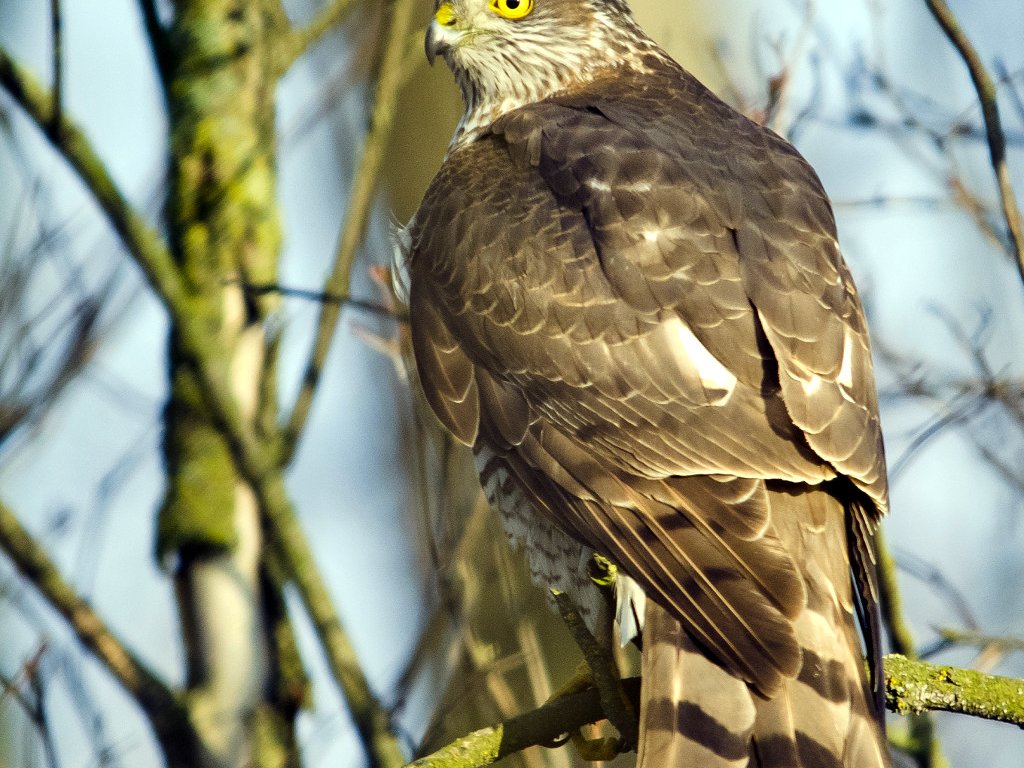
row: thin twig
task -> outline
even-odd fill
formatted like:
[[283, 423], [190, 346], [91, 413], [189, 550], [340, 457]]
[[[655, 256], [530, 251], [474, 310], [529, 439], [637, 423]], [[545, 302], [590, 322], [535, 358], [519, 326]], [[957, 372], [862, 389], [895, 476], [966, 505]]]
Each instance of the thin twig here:
[[1012, 636], [989, 635], [973, 629], [967, 630], [948, 628], [939, 628], [940, 641], [936, 645], [936, 651], [940, 649], [955, 646], [973, 647], [981, 651], [996, 650], [1002, 653], [1024, 653], [1024, 637]]
[[903, 550], [897, 553], [899, 571], [920, 581], [938, 596], [946, 606], [950, 607], [964, 625], [973, 630], [977, 629], [979, 625], [967, 598], [958, 587], [950, 582], [941, 569], [921, 557], [907, 551]]
[[898, 586], [896, 564], [886, 541], [883, 531], [879, 530], [876, 536], [876, 555], [878, 562], [878, 578], [882, 618], [888, 630], [893, 649], [899, 654], [910, 657], [915, 655], [914, 642], [910, 629], [903, 616], [902, 599]]
[[967, 66], [973, 84], [981, 104], [991, 162], [997, 182], [1011, 246], [1022, 281], [1024, 279], [1024, 225], [1014, 192], [1006, 158], [1006, 142], [998, 109], [996, 85], [970, 40], [944, 0], [925, 0], [930, 11]]
[[[393, 125], [398, 92], [401, 82], [401, 66], [412, 17], [418, 4], [412, 0], [398, 0], [393, 7], [376, 89], [376, 98], [366, 138], [357, 166], [333, 268], [323, 290], [324, 295], [349, 296], [351, 271], [359, 246], [363, 242], [385, 149]], [[337, 304], [324, 304], [320, 311], [313, 348], [302, 379], [301, 388], [284, 432], [282, 454], [286, 462], [293, 453], [309, 415], [312, 403], [333, 339], [341, 309]]]
[[327, 7], [323, 8], [311, 22], [305, 27], [292, 31], [282, 46], [281, 60], [278, 68], [280, 73], [286, 72], [299, 57], [336, 25], [340, 24], [357, 5], [357, 0], [331, 0]]
[[[66, 117], [62, 116], [60, 126], [61, 143], [53, 146], [80, 178], [126, 247], [131, 253], [161, 300], [171, 309], [184, 306], [182, 289], [175, 265], [167, 246], [156, 232], [131, 205], [118, 188], [82, 130]], [[10, 57], [4, 49], [0, 48], [0, 84], [45, 135], [50, 136], [48, 128], [53, 120], [53, 96]]]
[[53, 730], [48, 716], [46, 699], [47, 691], [37, 663], [30, 676], [29, 681], [35, 695], [37, 722], [46, 762], [47, 768], [60, 768], [60, 763], [53, 737]]
[[171, 60], [166, 31], [160, 21], [155, 0], [139, 0], [139, 6], [150, 47], [159, 76], [160, 81], [165, 87], [170, 78]]
[[51, 42], [51, 52], [53, 76], [52, 101], [51, 119], [48, 128], [48, 134], [50, 139], [55, 145], [60, 146], [62, 139], [61, 135], [63, 107], [63, 83], [64, 79], [63, 62], [63, 20], [60, 0], [50, 0]]
[[68, 623], [81, 643], [90, 650], [120, 684], [136, 701], [146, 714], [171, 763], [175, 765], [187, 765], [189, 759], [195, 760], [196, 739], [184, 708], [171, 690], [140, 660], [135, 656], [64, 579], [43, 549], [23, 527], [12, 512], [0, 501], [0, 547], [21, 574], [45, 597], [47, 601]]
[[332, 304], [354, 308], [390, 319], [400, 321], [406, 320], [407, 316], [383, 305], [345, 295], [340, 295], [305, 289], [294, 288], [275, 284], [243, 284], [243, 290], [247, 293], [257, 296], [271, 294], [304, 299], [324, 304]]
[[7, 677], [0, 672], [0, 705], [4, 704], [8, 697], [17, 703], [27, 716], [35, 722], [37, 718], [36, 708], [33, 702], [29, 700], [21, 690], [16, 680]]
[[269, 477], [251, 478], [242, 470], [253, 487], [269, 525], [271, 546], [280, 556], [287, 572], [294, 581], [325, 651], [330, 669], [341, 689], [357, 730], [367, 751], [372, 768], [398, 768], [404, 761], [398, 742], [394, 735], [388, 713], [374, 694], [360, 666], [357, 654], [342, 624], [332, 599], [317, 569], [312, 550], [286, 495], [282, 476], [278, 472]]
[[[17, 679], [10, 679], [0, 673], [0, 704], [9, 696], [19, 705], [38, 732], [48, 768], [59, 768], [59, 761], [49, 726], [45, 706], [45, 690], [39, 673], [41, 660], [48, 650], [48, 644], [44, 642], [22, 666]], [[34, 699], [30, 699], [22, 692], [20, 682], [22, 678], [33, 691]]]

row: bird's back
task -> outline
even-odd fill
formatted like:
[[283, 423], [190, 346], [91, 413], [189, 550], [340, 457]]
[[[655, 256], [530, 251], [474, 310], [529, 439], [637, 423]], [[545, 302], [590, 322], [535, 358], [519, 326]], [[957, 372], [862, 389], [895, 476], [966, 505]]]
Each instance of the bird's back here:
[[815, 173], [790, 145], [728, 108], [676, 65], [652, 58], [646, 71], [621, 70], [511, 112], [451, 152], [416, 214], [410, 263], [413, 340], [424, 390], [441, 422], [476, 451], [485, 489], [542, 580], [588, 593], [580, 559], [593, 550], [611, 558], [647, 595], [640, 749], [640, 768], [883, 766], [889, 761], [861, 659], [854, 605], [874, 615], [869, 534], [886, 505], [884, 462], [866, 329], [857, 293], [839, 253], [831, 209]]

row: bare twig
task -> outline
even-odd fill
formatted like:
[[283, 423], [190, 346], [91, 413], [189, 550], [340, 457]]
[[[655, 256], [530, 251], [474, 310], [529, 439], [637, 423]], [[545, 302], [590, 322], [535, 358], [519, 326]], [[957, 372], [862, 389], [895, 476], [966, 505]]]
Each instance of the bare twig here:
[[45, 757], [48, 768], [60, 768], [60, 763], [53, 737], [53, 727], [48, 716], [46, 700], [47, 693], [45, 684], [40, 674], [39, 664], [36, 662], [29, 677], [29, 682], [35, 696], [36, 706], [37, 723]]
[[48, 134], [51, 140], [55, 145], [59, 146], [61, 142], [61, 136], [63, 105], [63, 83], [64, 79], [63, 64], [63, 18], [60, 0], [50, 0], [51, 40], [52, 52], [51, 52], [53, 75], [52, 102], [52, 111]]
[[[974, 647], [980, 652], [979, 658], [971, 665], [984, 671], [994, 665], [1004, 656], [1009, 653], [1024, 653], [1024, 637], [1010, 636], [989, 635], [974, 629], [965, 630], [948, 628], [941, 628], [938, 630], [940, 638], [930, 649], [931, 654], [953, 647]], [[984, 666], [978, 663], [983, 660]]]
[[[126, 247], [131, 253], [160, 298], [170, 307], [184, 307], [179, 276], [170, 253], [163, 241], [130, 204], [109, 175], [103, 163], [82, 131], [63, 115], [60, 121], [61, 144], [50, 141], [83, 182]], [[49, 127], [53, 121], [53, 98], [0, 47], [0, 84], [43, 133], [50, 137]]]
[[903, 615], [902, 600], [898, 586], [896, 565], [881, 529], [876, 535], [876, 554], [878, 562], [878, 577], [882, 618], [889, 632], [891, 644], [897, 653], [911, 657], [915, 654], [913, 637]]
[[898, 570], [920, 581], [940, 598], [946, 606], [952, 609], [964, 625], [973, 630], [977, 630], [978, 624], [967, 598], [956, 585], [952, 584], [940, 568], [924, 559], [905, 550], [897, 552]]
[[357, 5], [357, 0], [331, 0], [306, 27], [292, 31], [283, 44], [279, 71], [283, 73], [288, 70], [297, 59], [307, 50], [318, 41], [331, 29], [342, 22]]
[[[417, 5], [413, 0], [398, 0], [393, 7], [376, 89], [376, 98], [366, 139], [358, 162], [333, 268], [323, 290], [324, 295], [349, 296], [351, 271], [359, 246], [363, 241], [386, 145], [393, 124], [398, 91], [401, 84], [401, 66], [412, 17]], [[324, 304], [320, 311], [313, 349], [302, 379], [301, 388], [285, 430], [282, 449], [285, 462], [291, 456], [307, 420], [319, 380], [333, 339], [341, 309], [337, 304]]]
[[332, 304], [354, 308], [393, 320], [403, 321], [407, 319], [405, 314], [383, 305], [345, 295], [339, 295], [317, 291], [289, 287], [276, 284], [244, 284], [243, 289], [247, 294], [258, 295], [275, 294], [283, 296], [298, 298], [325, 304]]
[[358, 732], [367, 749], [373, 768], [396, 768], [405, 762], [391, 726], [389, 715], [372, 691], [359, 663], [355, 650], [342, 624], [330, 595], [317, 569], [312, 551], [287, 497], [280, 472], [269, 477], [247, 478], [253, 485], [269, 525], [272, 545], [280, 555], [287, 571], [297, 587], [325, 651], [332, 674], [341, 688]]
[[[21, 665], [17, 678], [10, 679], [0, 673], [0, 705], [8, 696], [18, 704], [37, 730], [48, 768], [59, 768], [59, 763], [45, 709], [45, 690], [39, 674], [40, 663], [49, 646], [43, 641], [33, 655]], [[29, 698], [22, 690], [22, 681], [32, 690], [33, 698]]]
[[195, 765], [197, 742], [185, 710], [172, 691], [140, 660], [132, 653], [64, 579], [42, 548], [21, 525], [12, 512], [0, 502], [0, 547], [18, 570], [46, 599], [49, 604], [64, 617], [82, 644], [89, 649], [128, 693], [135, 699], [146, 714], [172, 765]]
[[981, 104], [991, 162], [997, 182], [1011, 246], [1022, 280], [1024, 280], [1024, 225], [1014, 192], [1006, 158], [1006, 141], [998, 110], [996, 86], [975, 48], [944, 0], [925, 0], [930, 11], [967, 66], [973, 84]]
[[151, 50], [161, 82], [165, 87], [170, 77], [170, 53], [167, 40], [166, 31], [160, 21], [156, 6], [156, 0], [139, 0], [139, 6], [143, 19], [144, 25]]

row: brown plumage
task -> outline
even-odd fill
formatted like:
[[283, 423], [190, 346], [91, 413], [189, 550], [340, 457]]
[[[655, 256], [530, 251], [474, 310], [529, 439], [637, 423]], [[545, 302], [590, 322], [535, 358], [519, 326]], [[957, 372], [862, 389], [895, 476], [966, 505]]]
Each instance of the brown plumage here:
[[[585, 572], [590, 554], [603, 553], [643, 590], [621, 590], [620, 622], [644, 621], [640, 764], [644, 768], [695, 766], [881, 766], [889, 763], [864, 669], [854, 615], [860, 611], [874, 664], [878, 647], [870, 534], [888, 499], [867, 332], [857, 293], [839, 253], [831, 207], [815, 173], [789, 144], [722, 103], [643, 36], [619, 1], [537, 0], [532, 13], [513, 22], [496, 16], [483, 0], [458, 0], [432, 24], [427, 49], [445, 55], [466, 95], [467, 114], [408, 231], [412, 336], [422, 385], [435, 414], [457, 439], [474, 447], [484, 487], [539, 581], [572, 593], [594, 626], [599, 599]], [[535, 42], [547, 39], [544, 68], [531, 58]]]

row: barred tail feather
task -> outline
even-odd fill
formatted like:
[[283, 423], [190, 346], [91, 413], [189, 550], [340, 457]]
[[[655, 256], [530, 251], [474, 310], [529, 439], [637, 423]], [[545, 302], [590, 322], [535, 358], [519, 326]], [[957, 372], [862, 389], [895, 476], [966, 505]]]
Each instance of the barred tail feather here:
[[879, 768], [889, 764], [877, 718], [869, 709], [867, 689], [859, 645], [851, 643], [844, 626], [831, 625], [811, 610], [805, 610], [797, 622], [797, 632], [803, 651], [803, 665], [797, 678], [787, 680], [778, 694], [770, 698], [755, 696], [754, 703], [757, 712], [752, 736], [753, 750], [751, 765], [760, 768]]
[[[880, 768], [891, 764], [866, 673], [855, 619], [845, 520], [848, 505], [827, 490], [780, 484], [769, 488], [773, 519], [781, 527], [780, 535], [794, 547], [793, 555], [800, 565], [807, 592], [807, 604], [793, 623], [802, 652], [801, 672], [785, 682], [779, 694], [769, 698], [755, 697], [757, 713], [753, 734], [754, 755], [751, 764], [760, 768]], [[873, 613], [876, 605], [872, 602], [863, 611]]]
[[785, 679], [780, 688], [767, 696], [729, 672], [691, 639], [673, 616], [649, 599], [643, 637], [643, 680], [638, 768], [887, 768], [890, 760], [864, 668], [860, 642], [854, 618], [842, 503], [826, 490], [782, 485], [769, 489], [773, 520], [779, 525], [782, 538], [791, 544], [807, 589], [807, 604], [792, 620], [801, 653], [801, 666], [797, 676]]
[[643, 638], [642, 682], [638, 768], [675, 768], [685, 766], [699, 766], [703, 768], [743, 768], [748, 765], [750, 743], [756, 712], [749, 686], [712, 661], [695, 645], [676, 620], [650, 599], [647, 604]]

